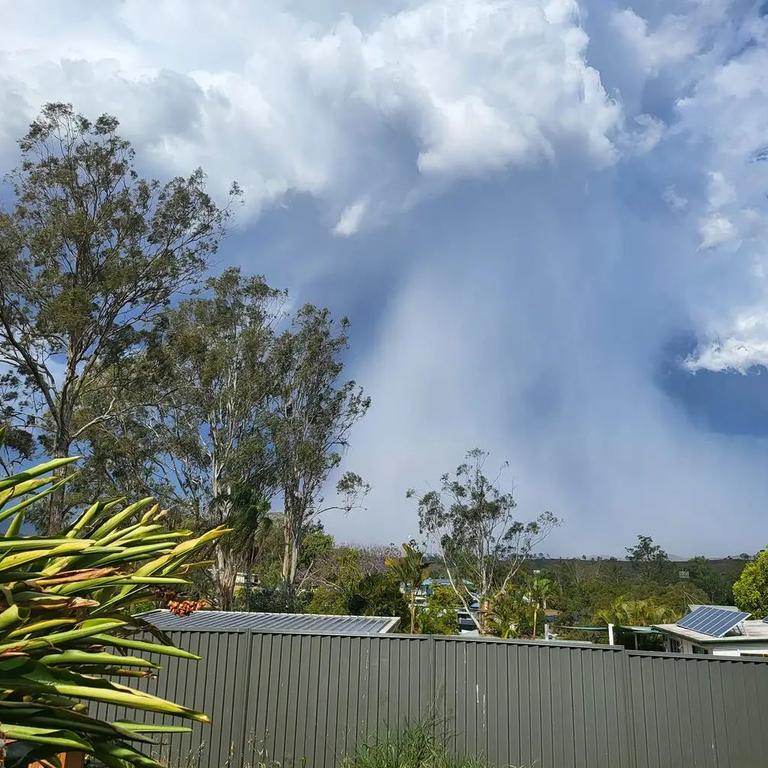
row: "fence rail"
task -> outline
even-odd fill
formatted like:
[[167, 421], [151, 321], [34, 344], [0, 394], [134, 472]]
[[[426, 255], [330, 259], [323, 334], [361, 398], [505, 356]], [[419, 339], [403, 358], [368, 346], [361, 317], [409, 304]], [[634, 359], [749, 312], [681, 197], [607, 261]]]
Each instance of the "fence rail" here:
[[[768, 764], [768, 663], [758, 659], [653, 654], [606, 646], [582, 646], [406, 635], [346, 636], [332, 634], [172, 632], [174, 643], [203, 657], [201, 662], [152, 657], [165, 667], [158, 677], [144, 683], [146, 690], [210, 714], [212, 726], [195, 725], [191, 734], [171, 736], [158, 755], [170, 765], [206, 768], [243, 768], [274, 760], [283, 767], [332, 768], [356, 747], [396, 732], [410, 722], [428, 719], [458, 754], [482, 755], [492, 767], [531, 766], [546, 768], [763, 768]], [[113, 717], [135, 716], [119, 708], [101, 706], [99, 716]], [[165, 716], [145, 713], [147, 722], [175, 722]]]

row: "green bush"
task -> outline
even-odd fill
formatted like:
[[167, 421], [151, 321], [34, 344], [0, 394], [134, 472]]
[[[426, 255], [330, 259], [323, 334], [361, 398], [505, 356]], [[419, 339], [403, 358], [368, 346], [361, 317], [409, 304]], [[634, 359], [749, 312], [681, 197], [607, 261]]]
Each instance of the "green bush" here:
[[418, 613], [417, 618], [419, 631], [423, 634], [454, 635], [459, 633], [457, 611], [462, 605], [452, 588], [442, 586], [438, 586], [433, 589], [432, 593], [428, 598], [425, 605]]
[[762, 618], [768, 615], [768, 549], [764, 549], [752, 561], [747, 563], [733, 587], [733, 595], [737, 606], [743, 610], [752, 613], [755, 618]]

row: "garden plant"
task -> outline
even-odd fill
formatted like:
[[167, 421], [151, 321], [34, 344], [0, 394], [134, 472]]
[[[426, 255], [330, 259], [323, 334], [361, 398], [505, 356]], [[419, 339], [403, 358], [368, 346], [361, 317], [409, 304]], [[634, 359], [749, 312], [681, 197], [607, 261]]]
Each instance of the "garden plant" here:
[[195, 561], [206, 546], [227, 531], [219, 527], [196, 537], [187, 530], [171, 530], [163, 525], [164, 513], [150, 497], [128, 504], [121, 500], [93, 503], [57, 536], [26, 534], [25, 515], [34, 505], [41, 506], [68, 479], [56, 473], [75, 459], [63, 457], [0, 480], [0, 519], [5, 531], [0, 536], [0, 730], [4, 745], [4, 768], [20, 768], [35, 761], [57, 766], [62, 753], [81, 752], [112, 768], [125, 768], [131, 765], [149, 768], [159, 765], [148, 754], [159, 733], [187, 730], [181, 726], [151, 726], [126, 720], [110, 722], [95, 717], [90, 710], [100, 703], [165, 714], [192, 721], [207, 722], [206, 715], [136, 689], [115, 679], [143, 678], [157, 673], [157, 666], [145, 657], [149, 653], [195, 659], [194, 655], [173, 646], [168, 638], [130, 613], [134, 605], [152, 598], [154, 590], [183, 589], [187, 572], [206, 563]]

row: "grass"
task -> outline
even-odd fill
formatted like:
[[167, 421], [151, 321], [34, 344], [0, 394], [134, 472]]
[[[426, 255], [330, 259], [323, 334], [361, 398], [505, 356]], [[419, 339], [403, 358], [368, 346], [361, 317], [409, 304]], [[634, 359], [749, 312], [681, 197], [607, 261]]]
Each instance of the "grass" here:
[[409, 727], [385, 741], [360, 747], [353, 756], [348, 757], [340, 763], [340, 768], [488, 768], [486, 763], [476, 758], [458, 758], [451, 755], [446, 744], [434, 736], [432, 723], [420, 723]]
[[[452, 755], [444, 738], [435, 736], [435, 721], [427, 720], [412, 725], [380, 742], [358, 746], [354, 754], [344, 758], [337, 764], [337, 768], [491, 768], [490, 764], [478, 757], [457, 757]], [[232, 753], [222, 768], [307, 768], [306, 758], [285, 763], [272, 759], [263, 742], [255, 744], [252, 739], [248, 742], [254, 750], [255, 763], [249, 761], [236, 765], [232, 763]], [[205, 745], [202, 745], [188, 756], [183, 768], [198, 768], [201, 754]]]

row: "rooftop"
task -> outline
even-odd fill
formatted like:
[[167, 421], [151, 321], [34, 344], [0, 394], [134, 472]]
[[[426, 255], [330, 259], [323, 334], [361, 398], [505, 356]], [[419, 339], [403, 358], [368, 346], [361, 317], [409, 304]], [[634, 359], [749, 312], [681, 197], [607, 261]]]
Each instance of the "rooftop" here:
[[768, 643], [768, 623], [761, 620], [746, 620], [741, 622], [739, 627], [743, 630], [743, 634], [737, 630], [722, 637], [716, 637], [681, 627], [676, 624], [666, 624], [656, 625], [652, 628], [662, 632], [693, 641], [699, 644], [742, 643], [761, 642]]
[[149, 622], [164, 631], [213, 632], [284, 631], [321, 632], [344, 634], [378, 634], [394, 632], [400, 620], [398, 617], [355, 616], [339, 616], [304, 614], [288, 614], [245, 612], [231, 612], [204, 610], [194, 612], [187, 616], [177, 616], [164, 608], [140, 614], [141, 618]]

